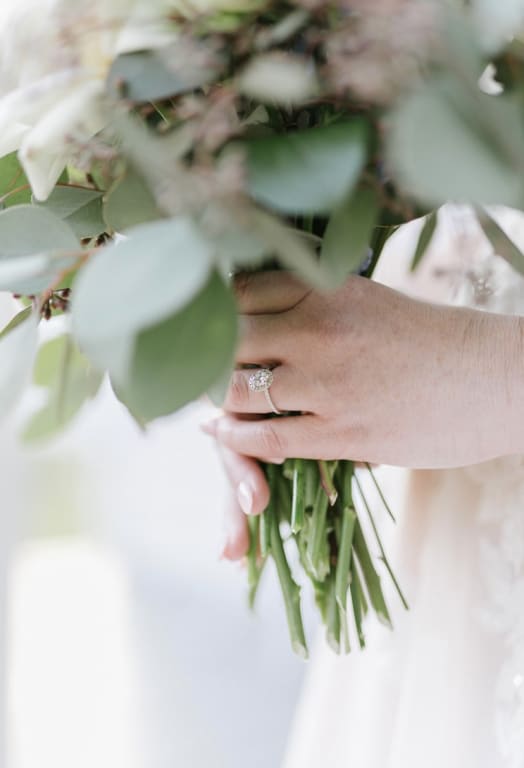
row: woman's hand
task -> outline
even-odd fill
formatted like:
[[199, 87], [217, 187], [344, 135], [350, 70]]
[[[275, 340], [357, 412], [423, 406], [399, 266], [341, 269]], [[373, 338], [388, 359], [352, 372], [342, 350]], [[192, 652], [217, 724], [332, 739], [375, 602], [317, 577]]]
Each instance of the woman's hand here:
[[235, 560], [241, 559], [247, 552], [249, 543], [246, 514], [260, 514], [266, 507], [269, 501], [269, 490], [264, 473], [258, 462], [252, 458], [240, 455], [219, 444], [219, 453], [230, 485], [231, 493], [228, 500], [224, 516], [224, 547], [221, 555], [226, 559]]
[[238, 366], [254, 363], [275, 368], [271, 396], [278, 410], [302, 413], [271, 418], [252, 418], [270, 412], [263, 393], [249, 390], [249, 370], [236, 370], [223, 407], [227, 413], [203, 427], [227, 449], [245, 456], [297, 457], [357, 460], [425, 468], [461, 466], [524, 450], [521, 425], [524, 418], [524, 369], [521, 319], [419, 302], [367, 279], [352, 277], [338, 291], [326, 294], [308, 288], [287, 272], [266, 272], [241, 277], [237, 287], [243, 333], [237, 355]]

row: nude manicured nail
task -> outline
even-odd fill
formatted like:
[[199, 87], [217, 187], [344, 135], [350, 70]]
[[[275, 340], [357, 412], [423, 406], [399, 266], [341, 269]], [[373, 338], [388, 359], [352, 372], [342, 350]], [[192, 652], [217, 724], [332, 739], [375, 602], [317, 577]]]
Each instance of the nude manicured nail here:
[[253, 493], [248, 483], [244, 481], [241, 481], [237, 489], [237, 498], [239, 503], [242, 510], [246, 515], [250, 515], [252, 513], [253, 503]]
[[216, 420], [211, 420], [211, 421], [200, 423], [200, 429], [206, 434], [212, 436], [216, 436], [217, 429]]

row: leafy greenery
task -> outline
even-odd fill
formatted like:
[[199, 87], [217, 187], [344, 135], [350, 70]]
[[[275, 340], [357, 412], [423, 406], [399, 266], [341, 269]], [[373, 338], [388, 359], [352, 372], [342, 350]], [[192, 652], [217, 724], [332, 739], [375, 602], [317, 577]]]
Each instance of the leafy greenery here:
[[102, 193], [97, 190], [69, 185], [57, 185], [47, 200], [36, 204], [46, 209], [67, 223], [79, 238], [86, 238], [98, 235], [104, 232], [106, 228], [102, 216]]
[[128, 166], [122, 176], [118, 178], [106, 195], [103, 210], [105, 224], [108, 231], [122, 233], [135, 226], [144, 223], [160, 219], [162, 215], [156, 204], [150, 189], [141, 177], [132, 167]]
[[[182, 67], [177, 63], [181, 60], [176, 45], [149, 51], [138, 51], [123, 54], [116, 58], [110, 70], [107, 83], [109, 92], [116, 98], [124, 98], [137, 102], [148, 102], [160, 100], [193, 90], [213, 80], [216, 76], [218, 67], [200, 66], [196, 63], [191, 67]], [[173, 67], [173, 58], [176, 66]]]
[[86, 400], [95, 396], [103, 377], [93, 369], [89, 361], [79, 351], [70, 335], [64, 334], [40, 346], [33, 373], [33, 381], [37, 386], [45, 389], [46, 400], [44, 405], [33, 415], [25, 426], [23, 433], [24, 439], [28, 441], [40, 440], [49, 437], [63, 429], [76, 415]]
[[335, 277], [336, 281], [343, 282], [350, 273], [358, 271], [368, 251], [373, 229], [376, 224], [379, 208], [376, 192], [369, 188], [362, 188], [352, 194], [333, 212], [326, 230], [322, 244], [321, 261]]
[[350, 123], [342, 123], [253, 140], [246, 144], [249, 189], [254, 198], [276, 210], [290, 214], [329, 212], [348, 194], [357, 181], [366, 160], [368, 138], [366, 125], [363, 121], [355, 120]]
[[413, 271], [417, 268], [431, 242], [437, 226], [438, 220], [438, 211], [433, 211], [425, 217], [423, 225], [419, 235], [409, 270]]
[[[358, 3], [358, 11], [349, 13], [335, 0], [306, 8], [274, 0], [239, 0], [223, 3], [178, 5], [177, 14], [156, 19], [162, 32], [154, 41], [124, 17], [121, 30], [75, 26], [75, 10], [55, 24], [67, 67], [54, 73], [48, 88], [34, 87], [29, 72], [41, 72], [42, 41], [24, 51], [24, 87], [0, 99], [13, 124], [5, 146], [11, 148], [20, 134], [20, 152], [0, 157], [0, 289], [20, 293], [27, 306], [0, 332], [0, 419], [9, 414], [29, 377], [36, 353], [38, 320], [71, 313], [71, 331], [41, 346], [33, 376], [46, 402], [25, 427], [25, 438], [42, 439], [65, 427], [96, 392], [106, 372], [117, 395], [141, 425], [171, 413], [208, 390], [222, 397], [234, 362], [237, 333], [236, 308], [229, 277], [239, 270], [287, 268], [323, 291], [337, 287], [351, 273], [371, 274], [390, 235], [406, 222], [425, 216], [412, 262], [416, 268], [437, 230], [437, 208], [450, 201], [473, 205], [493, 250], [524, 273], [524, 256], [491, 215], [492, 204], [524, 209], [524, 61], [522, 38], [509, 13], [484, 2], [481, 24], [468, 3]], [[370, 605], [383, 620], [390, 616], [350, 493], [359, 485], [351, 462], [294, 462], [281, 469], [267, 468], [273, 501], [261, 519], [252, 523], [248, 573], [253, 596], [267, 556], [275, 558], [295, 649], [306, 655], [298, 589], [287, 563], [280, 522], [290, 523], [302, 566], [311, 580], [332, 648], [349, 648], [348, 589], [359, 643], [364, 644], [362, 621]], [[70, 61], [77, 62], [82, 88], [71, 84]], [[127, 43], [110, 53], [107, 37], [123, 38]], [[397, 586], [381, 545], [377, 542], [388, 575]]]
[[2, 208], [31, 202], [31, 189], [29, 183], [17, 157], [17, 153], [13, 152], [0, 158], [0, 203]]
[[73, 305], [73, 327], [81, 347], [85, 347], [96, 358], [95, 348], [98, 341], [135, 334], [159, 322], [186, 304], [202, 286], [211, 268], [212, 245], [203, 237], [190, 219], [180, 218], [140, 225], [129, 233], [129, 239], [102, 249], [88, 263], [77, 280]]
[[204, 392], [220, 378], [232, 358], [236, 341], [236, 307], [230, 292], [217, 273], [213, 272], [205, 286], [188, 306], [170, 316], [157, 325], [143, 331], [136, 337], [127, 376], [121, 381], [115, 379], [121, 398], [129, 407], [133, 414], [138, 414], [146, 421], [173, 412]]
[[506, 233], [486, 209], [479, 209], [477, 214], [479, 222], [486, 236], [492, 245], [495, 253], [503, 258], [517, 271], [524, 274], [524, 253]]

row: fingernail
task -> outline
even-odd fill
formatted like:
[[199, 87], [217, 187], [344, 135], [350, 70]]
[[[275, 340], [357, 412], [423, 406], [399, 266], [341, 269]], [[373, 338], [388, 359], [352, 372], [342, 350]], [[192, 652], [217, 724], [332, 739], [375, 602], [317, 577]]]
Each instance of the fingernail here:
[[237, 498], [241, 508], [244, 514], [248, 515], [252, 514], [253, 502], [253, 493], [248, 483], [244, 481], [241, 481], [237, 489]]
[[217, 432], [217, 423], [216, 418], [210, 421], [204, 422], [199, 425], [201, 430], [206, 434], [215, 437]]
[[279, 458], [271, 457], [273, 458], [269, 458], [269, 462], [275, 464], [282, 465], [285, 461], [285, 459], [283, 458]]

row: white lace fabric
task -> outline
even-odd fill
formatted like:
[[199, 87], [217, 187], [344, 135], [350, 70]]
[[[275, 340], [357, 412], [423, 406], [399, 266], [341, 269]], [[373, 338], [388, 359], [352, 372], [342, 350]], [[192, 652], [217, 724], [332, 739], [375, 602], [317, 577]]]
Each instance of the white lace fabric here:
[[[320, 640], [300, 704], [283, 768], [524, 768], [524, 457], [513, 456], [457, 470], [415, 471], [381, 468], [381, 481], [400, 520], [395, 528], [384, 516], [381, 527], [391, 559], [410, 603], [410, 611], [405, 614], [392, 593], [388, 598], [393, 610], [395, 628], [393, 634], [372, 622], [368, 624], [368, 648], [340, 659]], [[471, 217], [456, 208], [443, 211], [437, 237], [432, 248], [437, 258], [425, 269], [437, 285], [445, 281], [453, 302], [508, 314], [524, 314], [524, 281], [503, 260], [496, 256]], [[524, 225], [520, 214], [502, 210], [496, 213], [508, 234], [524, 245]], [[406, 249], [405, 234], [390, 249]], [[386, 271], [386, 281], [398, 288], [398, 280]]]

